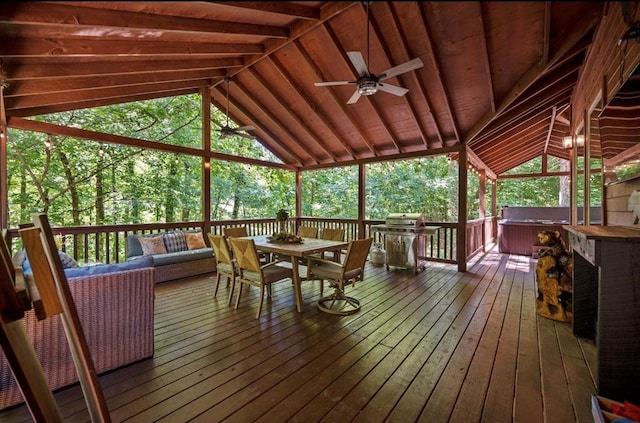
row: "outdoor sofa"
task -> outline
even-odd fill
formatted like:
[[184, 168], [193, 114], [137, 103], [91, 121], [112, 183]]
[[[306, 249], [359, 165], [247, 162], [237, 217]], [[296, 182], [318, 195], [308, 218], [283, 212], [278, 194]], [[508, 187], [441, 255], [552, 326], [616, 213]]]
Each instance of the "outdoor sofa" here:
[[127, 236], [126, 251], [126, 261], [133, 261], [151, 257], [152, 265], [156, 270], [156, 283], [209, 273], [213, 274], [216, 269], [216, 264], [213, 249], [206, 245], [202, 231], [185, 231], [176, 230], [151, 234], [132, 234]]

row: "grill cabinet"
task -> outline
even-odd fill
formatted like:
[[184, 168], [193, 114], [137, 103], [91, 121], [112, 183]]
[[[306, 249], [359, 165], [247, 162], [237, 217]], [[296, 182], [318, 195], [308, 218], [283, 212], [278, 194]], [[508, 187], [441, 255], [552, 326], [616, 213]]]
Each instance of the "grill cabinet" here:
[[424, 214], [414, 213], [390, 213], [385, 220], [385, 224], [372, 226], [371, 231], [382, 233], [384, 240], [384, 247], [386, 251], [385, 265], [388, 271], [391, 266], [396, 267], [413, 269], [416, 273], [425, 268], [425, 262], [422, 258], [425, 254], [425, 235], [434, 235], [439, 227], [435, 226], [425, 226]]

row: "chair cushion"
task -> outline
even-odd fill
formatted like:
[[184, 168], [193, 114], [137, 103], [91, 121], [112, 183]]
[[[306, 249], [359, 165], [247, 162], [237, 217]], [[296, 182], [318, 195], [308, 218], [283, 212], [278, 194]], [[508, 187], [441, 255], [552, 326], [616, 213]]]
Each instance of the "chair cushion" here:
[[234, 271], [233, 267], [231, 264], [224, 262], [217, 262], [217, 271], [221, 273], [223, 273], [232, 274]]
[[[323, 279], [329, 279], [338, 280], [341, 278], [342, 268], [337, 266], [334, 266], [326, 264], [321, 264], [318, 266], [312, 266], [310, 271], [315, 277]], [[360, 273], [360, 268], [345, 272], [344, 279], [347, 280], [357, 277]]]
[[[277, 265], [272, 265], [274, 266], [269, 266], [263, 269], [264, 283], [270, 283], [281, 280], [281, 279], [292, 278], [293, 272], [291, 268], [289, 268]], [[262, 282], [258, 273], [259, 272], [255, 272], [246, 270], [242, 273], [245, 280], [246, 279], [256, 282]]]

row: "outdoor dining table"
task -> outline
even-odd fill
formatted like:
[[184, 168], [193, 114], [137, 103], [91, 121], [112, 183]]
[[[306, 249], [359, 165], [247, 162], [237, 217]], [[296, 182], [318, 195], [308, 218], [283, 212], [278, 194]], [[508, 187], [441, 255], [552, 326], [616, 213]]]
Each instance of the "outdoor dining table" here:
[[[244, 237], [243, 238], [253, 239], [257, 250], [268, 253], [285, 255], [290, 256], [293, 273], [293, 285], [297, 311], [302, 312], [301, 280], [298, 262], [298, 258], [304, 258], [310, 255], [325, 252], [338, 252], [349, 247], [349, 242], [341, 241], [326, 240], [314, 238], [302, 238], [302, 242], [298, 243], [280, 242], [270, 242], [267, 235]], [[338, 253], [333, 256], [338, 259]]]

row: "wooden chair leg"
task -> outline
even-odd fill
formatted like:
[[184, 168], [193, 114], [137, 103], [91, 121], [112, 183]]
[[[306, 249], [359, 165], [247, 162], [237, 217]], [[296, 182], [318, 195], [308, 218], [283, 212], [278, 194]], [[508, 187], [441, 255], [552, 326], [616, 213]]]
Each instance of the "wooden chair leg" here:
[[[259, 318], [260, 316], [263, 305], [265, 290], [265, 288], [263, 284], [261, 284], [260, 287], [260, 293], [259, 291], [260, 299], [258, 309], [256, 314], [256, 318]], [[270, 285], [268, 285], [267, 290], [268, 291], [270, 291]]]
[[241, 297], [242, 290], [243, 286], [242, 282], [239, 282], [238, 292], [237, 294], [235, 306], [235, 309], [238, 309]]
[[214, 295], [212, 296], [216, 297], [219, 288], [220, 278], [221, 280], [221, 275], [218, 271], [217, 273], [215, 286], [214, 293]]
[[231, 289], [229, 295], [228, 302], [228, 306], [231, 306], [232, 302], [232, 300], [236, 285], [236, 280], [235, 276], [234, 276], [231, 281]]

